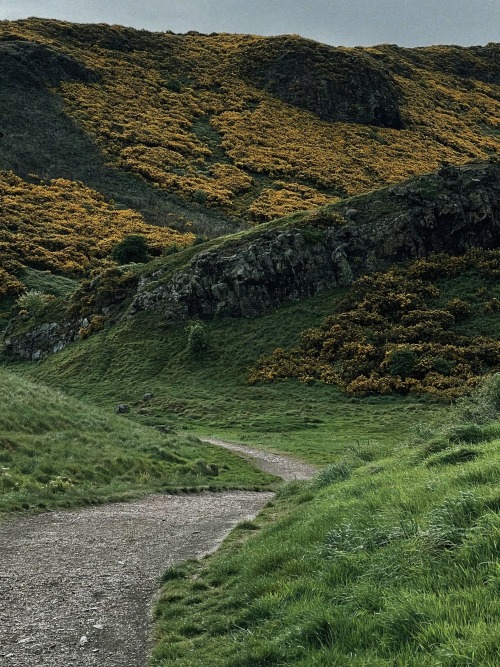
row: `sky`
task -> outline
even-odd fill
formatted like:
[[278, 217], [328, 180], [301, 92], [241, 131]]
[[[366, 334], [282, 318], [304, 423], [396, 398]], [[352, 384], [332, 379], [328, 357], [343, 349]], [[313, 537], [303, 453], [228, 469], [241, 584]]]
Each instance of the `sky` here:
[[500, 42], [500, 0], [0, 0], [0, 19], [14, 19], [38, 16], [82, 23], [110, 23], [157, 31], [185, 32], [192, 30], [206, 33], [215, 32], [248, 33], [264, 35], [297, 34], [333, 45], [360, 46], [388, 43], [404, 46], [421, 46], [433, 44], [454, 44], [467, 45]]

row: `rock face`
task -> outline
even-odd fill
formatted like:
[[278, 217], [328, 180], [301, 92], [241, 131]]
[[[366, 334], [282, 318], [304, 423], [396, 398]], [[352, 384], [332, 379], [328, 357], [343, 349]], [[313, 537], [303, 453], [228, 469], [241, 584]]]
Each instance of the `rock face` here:
[[[435, 175], [425, 176], [404, 184], [356, 198], [355, 209], [352, 201], [305, 215], [294, 222], [279, 226], [268, 225], [236, 238], [229, 238], [216, 246], [200, 250], [183, 268], [173, 271], [168, 263], [131, 284], [132, 302], [127, 312], [130, 317], [143, 310], [154, 309], [165, 320], [180, 320], [194, 317], [209, 318], [221, 316], [252, 317], [292, 299], [302, 299], [333, 287], [347, 285], [362, 274], [386, 269], [392, 264], [441, 252], [459, 256], [474, 247], [493, 248], [500, 244], [500, 163], [459, 168], [444, 167]], [[36, 360], [60, 349], [77, 337], [86, 319], [77, 322], [42, 324], [24, 334], [9, 335], [5, 343], [7, 351], [27, 359]], [[108, 313], [109, 305], [100, 299], [93, 314]]]
[[38, 361], [51, 354], [60, 351], [77, 338], [78, 334], [78, 327], [73, 323], [46, 322], [30, 329], [29, 331], [17, 334], [10, 334], [8, 331], [4, 343], [4, 348], [7, 353], [20, 357], [29, 361]]
[[402, 96], [396, 83], [382, 66], [360, 50], [335, 48], [297, 37], [289, 38], [283, 36], [264, 40], [247, 48], [240, 62], [240, 72], [246, 80], [263, 88], [287, 103], [314, 113], [323, 120], [349, 122], [401, 129], [404, 125], [401, 115], [400, 106]]
[[[166, 267], [142, 278], [131, 306], [131, 313], [150, 308], [159, 309], [167, 320], [193, 317], [210, 318], [218, 316], [251, 317], [291, 299], [301, 299], [339, 285], [346, 285], [362, 274], [386, 268], [394, 263], [426, 256], [436, 251], [459, 255], [473, 247], [490, 248], [498, 246], [500, 239], [500, 164], [459, 169], [443, 168], [437, 176], [428, 177], [357, 199], [355, 214], [351, 206], [331, 212], [320, 212], [303, 221], [304, 226], [269, 229], [199, 252], [185, 268], [170, 275]], [[338, 224], [339, 213], [343, 213], [345, 224]]]

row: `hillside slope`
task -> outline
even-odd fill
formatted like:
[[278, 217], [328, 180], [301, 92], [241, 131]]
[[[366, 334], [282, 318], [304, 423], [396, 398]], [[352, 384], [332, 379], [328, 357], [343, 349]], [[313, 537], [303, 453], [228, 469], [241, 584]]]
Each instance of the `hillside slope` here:
[[8, 329], [5, 341], [7, 352], [32, 360], [39, 359], [80, 337], [86, 337], [124, 315], [135, 315], [142, 311], [151, 311], [159, 322], [216, 317], [253, 317], [290, 300], [306, 298], [328, 289], [349, 287], [359, 276], [387, 270], [395, 263], [428, 258], [434, 253], [462, 256], [475, 248], [496, 249], [500, 238], [500, 166], [493, 162], [489, 164], [473, 164], [460, 168], [444, 167], [438, 172], [396, 186], [346, 200], [311, 213], [298, 214], [161, 258], [150, 264], [111, 270], [84, 282], [71, 300], [55, 300], [38, 312], [21, 311]]
[[[0, 21], [0, 116], [0, 165], [3, 195], [8, 199], [6, 229], [2, 233], [1, 296], [12, 299], [28, 282], [21, 275], [25, 268], [46, 269], [72, 277], [75, 259], [82, 269], [107, 252], [88, 253], [72, 246], [68, 263], [60, 260], [60, 208], [54, 205], [55, 190], [62, 199], [82, 200], [63, 212], [71, 227], [78, 228], [89, 245], [88, 233], [103, 238], [107, 233], [89, 213], [104, 214], [103, 228], [112, 217], [114, 229], [106, 244], [129, 233], [131, 219], [142, 235], [155, 236], [154, 251], [158, 251], [159, 232], [148, 231], [140, 222], [212, 238], [303, 209], [310, 209], [432, 170], [442, 163], [462, 164], [472, 159], [483, 160], [497, 153], [500, 116], [499, 46], [404, 49], [387, 45], [361, 49], [329, 47], [295, 36], [264, 38], [250, 35], [150, 33], [117, 26], [72, 24], [32, 18], [16, 22]], [[188, 244], [192, 238], [164, 230], [170, 240], [159, 245]], [[10, 201], [13, 195], [29, 202], [29, 217]], [[38, 230], [30, 231], [29, 219], [37, 219]], [[41, 243], [39, 229], [46, 233], [51, 242]]]
[[0, 413], [0, 514], [4, 511], [65, 507], [137, 496], [156, 491], [174, 491], [209, 487], [213, 489], [260, 486], [273, 481], [273, 477], [255, 470], [231, 453], [201, 443], [195, 439], [187, 439], [134, 424], [125, 418], [86, 404], [40, 384], [36, 384], [0, 369], [0, 398], [2, 406]]
[[284, 489], [275, 506], [252, 523], [253, 532], [238, 531], [218, 553], [208, 561], [186, 563], [167, 572], [157, 612], [157, 645], [152, 663], [156, 667], [340, 667], [346, 665], [354, 667], [401, 665], [408, 667], [497, 667], [500, 631], [498, 590], [500, 441], [500, 379], [497, 374], [471, 403], [421, 430], [418, 439], [407, 434], [397, 446], [364, 460], [359, 448], [348, 448], [310, 484], [293, 483]]
[[[500, 102], [499, 46], [494, 44], [479, 48], [433, 47], [422, 49], [404, 49], [388, 45], [362, 49], [328, 47], [296, 36], [265, 38], [250, 35], [150, 33], [117, 26], [83, 25], [34, 19], [0, 23], [0, 56], [3, 66], [2, 80], [7, 92], [6, 111], [10, 94], [17, 96], [50, 89], [63, 103], [63, 111], [73, 122], [60, 122], [58, 130], [69, 139], [83, 130], [94, 147], [92, 153], [102, 152], [106, 164], [125, 173], [123, 184], [132, 184], [131, 174], [196, 206], [202, 204], [233, 218], [261, 220], [322, 204], [339, 195], [352, 194], [432, 170], [442, 161], [457, 163], [484, 158], [498, 149]], [[97, 186], [87, 158], [84, 171], [76, 169], [75, 150], [83, 154], [91, 146], [82, 139], [72, 148], [74, 176], [92, 187]], [[46, 145], [46, 159], [38, 163], [44, 178], [66, 176], [51, 156], [51, 145]], [[0, 166], [18, 169], [34, 157], [29, 149], [12, 160], [0, 149]], [[14, 149], [12, 118], [3, 131], [2, 144]], [[123, 199], [125, 188], [114, 185], [118, 199]], [[113, 187], [103, 186], [108, 197]]]

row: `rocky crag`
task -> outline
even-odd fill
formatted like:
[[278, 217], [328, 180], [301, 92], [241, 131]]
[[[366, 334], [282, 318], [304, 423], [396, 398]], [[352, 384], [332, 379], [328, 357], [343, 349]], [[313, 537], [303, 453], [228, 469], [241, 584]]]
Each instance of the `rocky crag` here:
[[369, 195], [350, 200], [345, 204], [321, 210], [279, 227], [264, 229], [201, 251], [182, 269], [171, 274], [167, 266], [142, 277], [130, 309], [131, 313], [156, 307], [167, 320], [194, 317], [209, 318], [218, 316], [251, 317], [291, 299], [300, 299], [340, 285], [347, 285], [362, 274], [387, 268], [391, 264], [443, 252], [460, 255], [473, 247], [491, 248], [497, 246], [500, 239], [500, 166], [490, 165], [465, 168], [444, 167], [434, 177], [425, 177]]
[[[442, 252], [459, 256], [474, 247], [495, 248], [500, 242], [500, 164], [472, 164], [462, 168], [443, 166], [437, 173], [342, 202], [336, 205], [269, 224], [199, 249], [180, 267], [167, 259], [159, 268], [147, 268], [140, 277], [130, 280], [119, 296], [106, 285], [106, 274], [94, 280], [80, 291], [76, 305], [77, 316], [62, 322], [43, 322], [19, 332], [18, 322], [7, 332], [4, 343], [7, 352], [27, 359], [36, 360], [63, 348], [83, 333], [88, 335], [96, 318], [109, 317], [113, 312], [130, 317], [143, 310], [154, 309], [164, 321], [226, 316], [237, 317], [253, 317], [289, 300], [305, 298], [330, 288], [347, 285], [362, 274], [383, 270], [393, 264]], [[106, 298], [106, 290], [114, 296]]]

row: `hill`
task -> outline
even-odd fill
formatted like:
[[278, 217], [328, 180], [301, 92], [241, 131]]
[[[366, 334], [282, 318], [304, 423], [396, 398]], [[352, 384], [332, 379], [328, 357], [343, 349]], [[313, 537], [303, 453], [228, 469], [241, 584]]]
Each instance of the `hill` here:
[[[0, 160], [2, 191], [9, 204], [6, 228], [2, 234], [1, 297], [13, 297], [31, 282], [22, 276], [24, 270], [44, 268], [69, 277], [109, 255], [111, 241], [119, 240], [133, 228], [154, 239], [153, 252], [172, 244], [184, 245], [192, 241], [191, 233], [211, 238], [302, 209], [310, 209], [433, 170], [441, 163], [462, 164], [471, 160], [484, 160], [497, 152], [500, 117], [499, 46], [404, 49], [389, 45], [367, 48], [328, 47], [297, 36], [266, 38], [248, 35], [150, 33], [117, 26], [80, 25], [37, 19], [13, 22], [0, 22], [1, 99]], [[60, 260], [61, 215], [84, 239], [84, 248], [74, 249], [67, 262]], [[33, 231], [29, 220], [41, 207], [44, 213]], [[141, 222], [178, 230], [147, 231]], [[48, 227], [48, 242], [41, 242], [39, 230]], [[73, 203], [55, 205], [55, 196]], [[92, 247], [95, 235], [101, 240], [98, 250]], [[25, 201], [13, 206], [12, 197]], [[72, 246], [70, 237], [62, 245]]]
[[448, 167], [398, 186], [355, 197], [310, 213], [302, 213], [155, 260], [150, 264], [110, 270], [84, 282], [71, 298], [47, 299], [35, 308], [22, 310], [7, 331], [5, 342], [7, 353], [36, 361], [80, 338], [85, 339], [101, 329], [113, 330], [116, 323], [145, 312], [166, 328], [169, 322], [230, 317], [254, 317], [293, 299], [304, 299], [326, 290], [344, 290], [344, 299], [319, 328], [302, 334], [300, 347], [289, 353], [279, 350], [249, 376], [253, 383], [295, 377], [307, 382], [315, 380], [335, 384], [354, 395], [395, 391], [425, 393], [453, 398], [476, 385], [480, 376], [500, 368], [500, 348], [495, 338], [498, 315], [498, 264], [500, 169], [495, 162], [456, 168]]
[[[439, 47], [404, 49], [388, 45], [363, 49], [329, 47], [295, 36], [268, 38], [247, 35], [150, 33], [116, 26], [74, 25], [60, 22], [32, 19], [0, 25], [0, 54], [3, 64], [2, 82], [7, 92], [0, 166], [24, 174], [28, 166], [44, 179], [62, 177], [80, 180], [122, 203], [127, 186], [138, 193], [137, 199], [156, 198], [157, 189], [175, 195], [193, 211], [200, 203], [232, 219], [263, 220], [321, 204], [339, 196], [350, 195], [430, 171], [443, 161], [460, 164], [473, 159], [483, 159], [498, 149], [497, 135], [500, 119], [499, 45], [466, 48]], [[26, 93], [29, 113], [32, 96], [47, 100], [45, 115], [38, 106], [37, 124], [29, 130], [13, 117], [13, 101]], [[36, 156], [36, 141], [45, 126], [52, 125], [52, 142], [45, 141], [45, 154]], [[62, 140], [74, 144], [62, 160]], [[75, 165], [81, 156], [84, 169]], [[96, 184], [96, 172], [103, 178]]]
[[[338, 195], [352, 194], [435, 169], [442, 160], [457, 163], [484, 158], [497, 150], [496, 135], [500, 118], [498, 44], [472, 48], [444, 47], [405, 49], [387, 45], [363, 49], [334, 48], [293, 36], [266, 38], [246, 35], [149, 33], [116, 26], [86, 26], [34, 19], [0, 24], [4, 83], [13, 91], [50, 88], [63, 102], [63, 112], [87, 134], [113, 167], [144, 178], [148, 184], [178, 195], [183, 200], [217, 208], [228, 217], [261, 220], [325, 202]], [[43, 178], [60, 176], [47, 164]]]
[[122, 417], [86, 404], [40, 384], [35, 384], [0, 369], [0, 395], [2, 406], [0, 417], [0, 512], [33, 509], [44, 510], [55, 507], [67, 507], [129, 498], [154, 492], [196, 491], [202, 488], [218, 489], [222, 488], [259, 487], [273, 481], [273, 477], [256, 471], [240, 459], [216, 448], [205, 445], [193, 438], [188, 439], [139, 426]]

